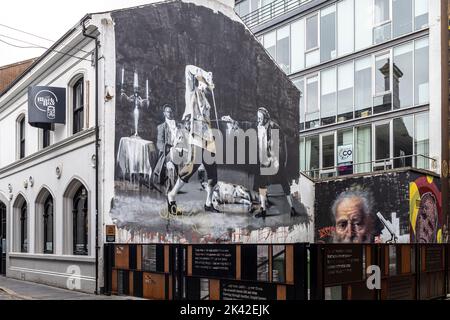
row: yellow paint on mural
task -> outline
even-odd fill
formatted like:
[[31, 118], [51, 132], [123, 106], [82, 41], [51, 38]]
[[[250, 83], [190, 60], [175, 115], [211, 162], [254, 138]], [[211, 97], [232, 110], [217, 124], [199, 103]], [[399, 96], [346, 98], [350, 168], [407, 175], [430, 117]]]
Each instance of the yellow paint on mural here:
[[415, 234], [415, 226], [418, 212], [419, 208], [417, 205], [418, 201], [416, 200], [420, 200], [420, 194], [417, 185], [413, 182], [411, 182], [410, 185], [409, 191], [409, 195], [410, 203], [409, 201], [410, 208], [409, 213], [410, 211], [410, 220], [413, 231]]
[[437, 243], [442, 243], [442, 229], [439, 229], [437, 233]]
[[427, 178], [427, 182], [430, 184], [434, 183], [433, 182], [433, 177], [428, 175]]

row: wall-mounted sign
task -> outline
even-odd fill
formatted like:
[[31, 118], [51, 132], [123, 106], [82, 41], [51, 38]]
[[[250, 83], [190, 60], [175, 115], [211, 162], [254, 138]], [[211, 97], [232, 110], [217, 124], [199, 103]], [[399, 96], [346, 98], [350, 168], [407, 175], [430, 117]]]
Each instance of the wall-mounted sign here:
[[28, 87], [28, 121], [31, 126], [52, 130], [52, 124], [58, 123], [65, 124], [66, 112], [66, 89], [62, 88], [42, 86]]
[[352, 162], [353, 160], [353, 147], [350, 143], [349, 145], [338, 146], [338, 164], [342, 164]]
[[195, 276], [216, 277], [231, 278], [235, 278], [236, 274], [236, 247], [232, 245], [222, 245], [218, 246], [204, 245], [194, 245], [192, 251], [192, 275]]
[[363, 276], [363, 264], [362, 247], [350, 245], [332, 245], [325, 247], [325, 252], [324, 279], [325, 285], [329, 285], [342, 282], [361, 281]]
[[116, 229], [115, 225], [106, 225], [106, 242], [115, 242], [115, 230], [116, 232], [115, 227]]

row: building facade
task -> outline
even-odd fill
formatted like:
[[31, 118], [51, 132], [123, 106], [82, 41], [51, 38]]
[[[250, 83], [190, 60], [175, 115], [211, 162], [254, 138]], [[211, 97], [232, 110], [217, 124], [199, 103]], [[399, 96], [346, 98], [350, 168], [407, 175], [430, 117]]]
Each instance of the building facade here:
[[[286, 72], [302, 93], [300, 105], [300, 170], [303, 176], [318, 182], [350, 179], [355, 176], [374, 176], [405, 168], [415, 168], [436, 175], [441, 179], [443, 216], [442, 224], [447, 224], [448, 126], [448, 95], [447, 72], [448, 58], [447, 1], [415, 0], [267, 1], [236, 1], [236, 11], [251, 29], [282, 70]], [[314, 211], [316, 223], [318, 216], [330, 213], [319, 208]], [[386, 193], [390, 192], [388, 187], [384, 186]]]

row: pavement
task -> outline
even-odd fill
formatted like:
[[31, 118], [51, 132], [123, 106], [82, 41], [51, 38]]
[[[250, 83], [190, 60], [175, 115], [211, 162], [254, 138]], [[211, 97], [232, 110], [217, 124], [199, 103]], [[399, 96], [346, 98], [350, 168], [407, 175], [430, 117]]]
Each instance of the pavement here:
[[41, 284], [8, 278], [0, 275], [0, 300], [138, 300], [139, 298], [123, 296], [110, 296], [90, 294], [81, 292], [58, 288]]

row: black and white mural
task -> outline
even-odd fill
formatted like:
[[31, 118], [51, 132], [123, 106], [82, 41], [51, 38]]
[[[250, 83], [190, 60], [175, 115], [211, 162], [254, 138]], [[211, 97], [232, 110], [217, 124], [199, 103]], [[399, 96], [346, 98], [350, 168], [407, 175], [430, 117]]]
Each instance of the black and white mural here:
[[116, 80], [115, 193], [111, 214], [119, 229], [119, 241], [136, 242], [173, 241], [198, 242], [235, 241], [239, 233], [248, 233], [254, 230], [265, 230], [270, 233], [282, 232], [287, 235], [301, 225], [307, 225], [309, 220], [305, 207], [292, 187], [298, 180], [298, 120], [299, 92], [233, 12], [226, 13], [193, 3], [174, 1], [112, 12], [115, 25], [116, 59]]

